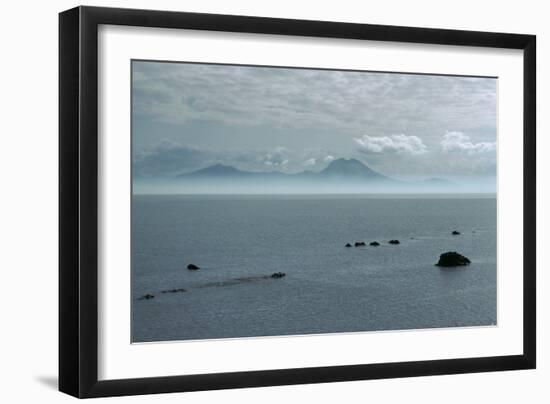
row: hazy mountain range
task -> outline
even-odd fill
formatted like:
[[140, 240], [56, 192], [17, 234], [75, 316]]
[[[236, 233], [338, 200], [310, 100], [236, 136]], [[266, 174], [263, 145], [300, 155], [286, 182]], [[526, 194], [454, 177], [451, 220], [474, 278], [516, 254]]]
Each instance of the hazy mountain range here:
[[295, 173], [285, 173], [276, 171], [266, 172], [245, 171], [229, 165], [217, 164], [169, 178], [155, 178], [134, 177], [134, 193], [180, 194], [338, 194], [399, 193], [489, 193], [494, 192], [493, 188], [485, 183], [481, 184], [462, 183], [440, 178], [431, 178], [420, 181], [407, 181], [389, 177], [374, 170], [356, 159], [347, 159], [341, 158], [332, 161], [320, 172], [306, 171]]
[[193, 172], [179, 175], [178, 178], [185, 180], [193, 180], [197, 179], [204, 180], [213, 179], [211, 180], [222, 179], [245, 180], [249, 179], [256, 180], [279, 180], [288, 181], [305, 180], [314, 181], [337, 180], [345, 180], [393, 183], [397, 183], [398, 181], [383, 175], [370, 168], [359, 161], [355, 159], [345, 159], [341, 158], [333, 161], [325, 168], [321, 172], [304, 171], [299, 173], [267, 172], [253, 172], [240, 170], [234, 167], [220, 164], [213, 165]]

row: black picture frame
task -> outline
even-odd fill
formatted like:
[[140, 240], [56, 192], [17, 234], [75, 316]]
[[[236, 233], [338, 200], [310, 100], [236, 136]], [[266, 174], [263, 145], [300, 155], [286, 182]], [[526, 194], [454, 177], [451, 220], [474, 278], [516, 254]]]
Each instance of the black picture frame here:
[[[129, 395], [328, 382], [525, 369], [533, 369], [536, 365], [536, 170], [536, 36], [528, 35], [390, 26], [333, 22], [143, 10], [87, 7], [78, 7], [60, 13], [59, 18], [59, 319], [59, 390], [79, 398]], [[98, 28], [99, 24], [234, 32], [431, 44], [518, 49], [523, 51], [524, 70], [523, 85], [524, 192], [523, 275], [523, 355], [489, 357], [288, 369], [98, 381], [98, 88]]]

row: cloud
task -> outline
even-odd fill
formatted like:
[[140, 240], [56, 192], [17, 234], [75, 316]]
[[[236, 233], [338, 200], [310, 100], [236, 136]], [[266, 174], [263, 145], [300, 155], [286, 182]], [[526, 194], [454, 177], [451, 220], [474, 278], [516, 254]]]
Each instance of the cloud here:
[[[374, 168], [395, 176], [428, 176], [474, 174], [494, 171], [496, 142], [497, 79], [404, 74], [181, 63], [133, 62], [132, 88], [134, 164], [134, 173], [149, 176], [191, 171], [216, 163], [231, 165], [243, 170], [297, 172], [320, 169], [339, 157], [366, 159]], [[176, 144], [152, 147], [160, 137], [170, 139]], [[462, 131], [444, 133], [447, 127]]]
[[139, 150], [135, 150], [133, 154], [133, 172], [136, 177], [172, 177], [182, 173], [191, 172], [215, 164], [229, 165], [245, 171], [278, 171], [290, 173], [303, 171], [305, 166], [315, 166], [322, 162], [328, 163], [334, 159], [333, 152], [322, 149], [295, 150], [280, 146], [269, 149], [250, 150], [238, 150], [221, 148], [217, 150], [198, 148], [167, 140], [163, 140], [158, 143]]
[[451, 153], [455, 152], [468, 154], [470, 155], [475, 154], [492, 152], [496, 150], [496, 142], [472, 142], [469, 136], [461, 132], [453, 131], [448, 131], [443, 137], [441, 141], [441, 148], [444, 153]]
[[326, 149], [315, 148], [297, 149], [293, 149], [281, 146], [269, 149], [251, 150], [244, 152], [235, 151], [235, 152], [226, 151], [220, 152], [219, 158], [224, 160], [224, 164], [233, 165], [243, 170], [262, 171], [280, 171], [288, 173], [302, 172], [305, 166], [320, 166], [320, 164], [328, 164], [338, 156], [342, 158], [342, 154]]
[[442, 127], [461, 127], [469, 131], [482, 127], [494, 127], [496, 116], [496, 79], [365, 72], [350, 72], [323, 70], [175, 63], [133, 62], [133, 104], [135, 116], [145, 120], [180, 125], [196, 122], [207, 122], [234, 127], [246, 127], [263, 126], [272, 128], [311, 129], [334, 129], [356, 133], [366, 127], [374, 133], [406, 133], [438, 137]]
[[369, 154], [370, 153], [395, 153], [418, 154], [426, 153], [427, 148], [419, 137], [413, 135], [409, 136], [402, 134], [399, 135], [385, 136], [380, 136], [380, 137], [365, 135], [360, 138], [354, 138], [354, 141], [360, 146], [359, 151]]
[[288, 164], [290, 160], [289, 157], [289, 151], [284, 147], [279, 146], [272, 150], [268, 151], [263, 154], [260, 158], [264, 165], [271, 166], [284, 166]]
[[[325, 149], [309, 148], [302, 150], [290, 149], [286, 147], [279, 146], [272, 149], [260, 150], [254, 151], [252, 150], [245, 154], [239, 155], [239, 157], [232, 162], [228, 162], [228, 164], [233, 164], [238, 161], [242, 163], [239, 167], [246, 170], [263, 170], [268, 170], [290, 172], [301, 172], [304, 166], [315, 166], [323, 163], [327, 164], [336, 159], [333, 152]], [[235, 157], [226, 153], [226, 158], [233, 158]]]

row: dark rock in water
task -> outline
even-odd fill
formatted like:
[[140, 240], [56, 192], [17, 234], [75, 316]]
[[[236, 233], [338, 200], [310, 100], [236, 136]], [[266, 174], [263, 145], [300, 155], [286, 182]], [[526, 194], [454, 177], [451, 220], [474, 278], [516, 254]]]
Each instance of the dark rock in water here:
[[139, 298], [139, 300], [146, 300], [153, 299], [155, 296], [151, 294], [147, 294]]
[[174, 289], [164, 290], [160, 292], [162, 293], [174, 293], [185, 292], [186, 290], [182, 288], [177, 288], [179, 289]]
[[395, 245], [400, 244], [400, 241], [396, 239], [392, 239], [394, 240], [390, 240], [389, 243], [389, 244], [393, 244]]
[[188, 270], [198, 270], [201, 268], [193, 264], [189, 264], [187, 267]]
[[347, 247], [351, 247], [353, 246], [349, 243], [348, 243], [344, 246]]
[[445, 252], [447, 253], [441, 254], [438, 262], [436, 266], [444, 267], [448, 267], [465, 266], [470, 264], [472, 262], [468, 258], [456, 252]]
[[286, 276], [286, 274], [282, 272], [276, 272], [271, 275], [271, 278], [281, 278], [285, 276]]
[[455, 231], [452, 232], [452, 235], [460, 235], [461, 233], [460, 232], [455, 230]]
[[380, 243], [376, 241], [372, 242], [368, 245], [373, 246], [380, 246]]
[[365, 246], [367, 244], [364, 242], [355, 242], [355, 247]]

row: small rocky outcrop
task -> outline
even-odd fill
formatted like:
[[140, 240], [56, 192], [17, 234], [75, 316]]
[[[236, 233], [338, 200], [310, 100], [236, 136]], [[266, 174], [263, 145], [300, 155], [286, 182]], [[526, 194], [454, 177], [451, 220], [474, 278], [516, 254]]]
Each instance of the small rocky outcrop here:
[[452, 235], [460, 235], [461, 233], [459, 231], [455, 230], [453, 232], [452, 230]]
[[185, 292], [186, 290], [182, 288], [173, 289], [170, 289], [161, 291], [161, 293], [178, 293]]
[[366, 246], [366, 243], [364, 242], [355, 242], [355, 247]]
[[271, 275], [271, 278], [278, 279], [276, 278], [281, 278], [287, 275], [285, 274], [287, 273], [281, 272], [276, 272]]
[[376, 241], [372, 241], [374, 242], [370, 242], [369, 245], [372, 246], [380, 246], [380, 243]]
[[201, 268], [193, 264], [189, 264], [188, 266], [187, 264], [187, 269], [190, 270], [198, 270]]
[[447, 252], [442, 254], [441, 253], [438, 263], [434, 264], [437, 266], [444, 267], [450, 267], [467, 266], [472, 262], [468, 258], [456, 252]]
[[348, 243], [344, 246], [347, 248], [351, 247], [353, 246], [349, 243]]
[[146, 300], [153, 299], [155, 296], [151, 294], [147, 294], [139, 298], [139, 300]]
[[394, 240], [390, 240], [389, 243], [390, 244], [396, 245], [400, 244], [400, 241], [396, 239], [392, 239]]

